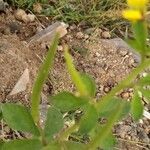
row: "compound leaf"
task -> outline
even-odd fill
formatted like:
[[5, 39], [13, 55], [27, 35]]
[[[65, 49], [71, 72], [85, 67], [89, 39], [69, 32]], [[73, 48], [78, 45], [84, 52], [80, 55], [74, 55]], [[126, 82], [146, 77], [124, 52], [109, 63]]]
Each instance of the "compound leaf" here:
[[85, 98], [83, 98], [74, 96], [72, 93], [66, 92], [62, 92], [60, 93], [59, 93], [53, 97], [52, 98], [52, 102], [55, 106], [61, 110], [61, 111], [66, 112], [73, 110], [75, 110], [79, 108], [88, 102], [87, 101]]
[[63, 127], [64, 122], [63, 121], [63, 116], [61, 112], [57, 109], [53, 107], [50, 107], [48, 110], [47, 115], [47, 119], [45, 125], [44, 131], [46, 138], [51, 140], [55, 134], [59, 132]]
[[133, 117], [135, 121], [137, 121], [142, 117], [143, 113], [144, 106], [143, 105], [140, 97], [139, 96], [138, 92], [136, 90], [136, 93], [135, 93], [133, 98], [131, 102], [131, 111], [132, 117]]
[[26, 107], [19, 105], [13, 104], [7, 103], [9, 104], [3, 104], [2, 107], [2, 111], [3, 117], [6, 122], [9, 126], [10, 127], [15, 130], [26, 132], [27, 132], [31, 133], [35, 135], [39, 135], [39, 131], [33, 120], [33, 119], [29, 111]]
[[79, 132], [81, 133], [85, 133], [85, 134], [91, 131], [95, 126], [98, 120], [98, 114], [96, 108], [92, 105], [86, 105], [85, 112], [81, 119], [80, 123]]
[[40, 150], [42, 149], [42, 145], [40, 141], [36, 139], [32, 139], [28, 140], [29, 139], [26, 139], [22, 140], [15, 140], [8, 142], [4, 143], [2, 147], [2, 150]]

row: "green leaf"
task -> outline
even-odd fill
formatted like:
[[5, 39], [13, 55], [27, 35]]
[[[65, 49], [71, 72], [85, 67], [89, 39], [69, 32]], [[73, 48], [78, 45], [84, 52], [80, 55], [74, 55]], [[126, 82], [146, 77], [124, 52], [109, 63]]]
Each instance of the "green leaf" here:
[[0, 141], [0, 150], [2, 150], [2, 147], [4, 143], [1, 139]]
[[93, 77], [92, 79], [89, 75], [85, 74], [82, 73], [81, 76], [83, 83], [84, 81], [84, 85], [85, 85], [88, 92], [88, 94], [90, 97], [94, 97], [96, 92], [96, 85], [93, 79]]
[[72, 93], [66, 92], [63, 92], [59, 93], [53, 97], [52, 98], [52, 102], [55, 106], [61, 110], [61, 111], [66, 112], [73, 110], [75, 110], [79, 108], [87, 103], [87, 100], [84, 98], [74, 96]]
[[141, 118], [143, 114], [143, 110], [144, 106], [143, 105], [140, 97], [139, 96], [137, 90], [136, 93], [135, 93], [133, 98], [131, 102], [131, 111], [132, 117], [133, 117], [135, 121], [137, 121]]
[[120, 100], [120, 101], [123, 105], [122, 111], [121, 111], [119, 120], [123, 119], [126, 115], [130, 113], [131, 105], [131, 103], [124, 100]]
[[23, 140], [15, 140], [8, 142], [3, 145], [2, 150], [41, 150], [42, 149], [42, 145], [40, 141], [36, 139], [32, 139], [30, 140], [27, 139]]
[[104, 106], [106, 107], [103, 107], [99, 113], [99, 117], [103, 117], [108, 118], [113, 111], [116, 110], [117, 110], [118, 104], [123, 103], [124, 105], [124, 106], [120, 115], [120, 119], [127, 115], [130, 111], [130, 103], [121, 99], [117, 98], [112, 98], [114, 99], [111, 99], [109, 103], [107, 103], [109, 104]]
[[3, 117], [2, 114], [1, 103], [0, 106], [0, 122]]
[[55, 142], [48, 144], [49, 145], [45, 147], [41, 150], [85, 150], [86, 149], [86, 145], [84, 144], [72, 141], [65, 141], [62, 143], [57, 143]]
[[127, 39], [126, 41], [128, 45], [136, 51], [141, 52], [141, 48], [137, 42], [136, 40]]
[[85, 134], [91, 131], [95, 126], [98, 121], [98, 114], [96, 108], [92, 105], [86, 105], [85, 112], [81, 119], [80, 123], [79, 132], [81, 133], [85, 133]]
[[42, 149], [43, 150], [61, 150], [62, 148], [61, 144], [54, 142], [53, 143], [49, 143], [47, 146]]
[[64, 149], [65, 150], [85, 150], [86, 149], [86, 145], [84, 144], [72, 141], [66, 141], [66, 143], [65, 141], [63, 145]]
[[136, 40], [140, 48], [142, 54], [146, 49], [146, 45], [147, 33], [147, 27], [145, 22], [141, 21], [138, 21], [132, 24], [133, 25], [133, 29]]
[[150, 46], [147, 46], [146, 51], [146, 56], [150, 57]]
[[142, 86], [146, 85], [150, 85], [150, 75], [147, 75], [147, 76], [140, 79], [137, 83], [137, 84]]
[[31, 133], [35, 135], [39, 135], [39, 131], [35, 124], [31, 115], [29, 111], [26, 107], [14, 104], [10, 104], [10, 103], [8, 104], [3, 104], [2, 107], [2, 111], [3, 117], [6, 122], [9, 126], [10, 127], [15, 130], [26, 132], [27, 132]]
[[143, 96], [148, 100], [150, 101], [150, 90], [146, 89], [144, 89], [140, 88], [140, 92], [141, 91]]
[[88, 92], [84, 83], [82, 79], [81, 78], [80, 74], [75, 68], [74, 63], [73, 65], [73, 60], [71, 56], [68, 52], [68, 48], [66, 47], [64, 55], [66, 62], [67, 68], [72, 80], [75, 85], [77, 89], [80, 94], [80, 95], [85, 96], [89, 95], [88, 94]]
[[111, 133], [107, 136], [106, 140], [105, 138], [101, 144], [101, 148], [104, 150], [113, 150], [114, 145], [115, 147], [116, 141], [115, 136]]
[[32, 101], [31, 108], [31, 113], [35, 122], [38, 123], [39, 119], [39, 107], [40, 99], [42, 88], [42, 87], [48, 76], [50, 68], [51, 69], [53, 65], [53, 64], [56, 51], [58, 43], [59, 38], [59, 34], [56, 34], [56, 35], [48, 52], [46, 56], [45, 60], [40, 69], [36, 80], [34, 84], [31, 98], [31, 103]]
[[63, 127], [64, 122], [63, 120], [63, 116], [61, 112], [57, 109], [53, 107], [50, 107], [48, 110], [46, 123], [45, 125], [44, 132], [47, 139], [51, 140], [55, 134], [59, 132]]
[[99, 113], [99, 117], [108, 117], [112, 112], [113, 111], [116, 109], [117, 109], [119, 102], [120, 104], [121, 99], [114, 98], [110, 100], [107, 106], [106, 104], [105, 107], [102, 108]]

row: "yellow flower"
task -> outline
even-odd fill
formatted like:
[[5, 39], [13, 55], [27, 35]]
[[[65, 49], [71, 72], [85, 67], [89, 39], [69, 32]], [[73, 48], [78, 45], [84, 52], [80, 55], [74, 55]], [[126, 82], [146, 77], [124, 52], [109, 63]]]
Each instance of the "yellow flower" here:
[[137, 21], [142, 19], [143, 17], [140, 11], [136, 10], [124, 10], [123, 12], [123, 16], [124, 18], [129, 20], [132, 21]]
[[150, 0], [127, 0], [127, 2], [128, 6], [134, 9], [143, 10], [144, 10], [149, 1]]

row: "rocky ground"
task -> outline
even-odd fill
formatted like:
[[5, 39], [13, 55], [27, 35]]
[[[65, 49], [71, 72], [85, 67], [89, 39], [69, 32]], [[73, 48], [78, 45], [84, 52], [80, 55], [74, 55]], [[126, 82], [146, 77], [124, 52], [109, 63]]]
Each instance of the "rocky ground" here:
[[[106, 94], [127, 75], [131, 72], [131, 70], [137, 66], [140, 61], [139, 55], [135, 53], [119, 38], [112, 39], [108, 29], [92, 28], [81, 24], [77, 25], [73, 24], [67, 28], [68, 33], [62, 38], [59, 44], [53, 70], [43, 89], [42, 100], [44, 104], [47, 104], [47, 96], [51, 95], [63, 90], [75, 91], [74, 87], [66, 70], [63, 55], [63, 44], [68, 44], [78, 70], [88, 73], [94, 78], [97, 85], [97, 97], [99, 98]], [[30, 13], [29, 17], [23, 17], [17, 16], [16, 10], [9, 8], [5, 12], [1, 12], [0, 17], [0, 89], [0, 102], [11, 102], [20, 103], [29, 106], [31, 89], [40, 65], [44, 59], [48, 46], [43, 42], [29, 45], [29, 39], [34, 35], [42, 30], [49, 25], [54, 23], [44, 17], [37, 17]], [[129, 115], [127, 118], [117, 124], [114, 129], [114, 133], [118, 139], [118, 143], [115, 149], [124, 150], [146, 150], [150, 149], [150, 118], [145, 117], [137, 123], [134, 122]], [[6, 140], [14, 138], [21, 138], [29, 135], [24, 135], [8, 128], [3, 121], [1, 121], [0, 128], [0, 138]], [[126, 89], [119, 94], [126, 100], [131, 98], [133, 94], [132, 89]], [[14, 87], [20, 81], [21, 83], [20, 89], [13, 91]], [[150, 108], [145, 101], [145, 111], [149, 112]], [[23, 79], [19, 80], [23, 74]]]

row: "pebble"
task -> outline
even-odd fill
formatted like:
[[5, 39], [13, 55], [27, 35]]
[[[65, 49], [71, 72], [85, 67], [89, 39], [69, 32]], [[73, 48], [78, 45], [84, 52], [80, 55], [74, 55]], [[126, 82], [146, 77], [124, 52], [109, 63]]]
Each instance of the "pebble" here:
[[69, 27], [71, 29], [69, 30], [74, 30], [78, 27], [74, 24]]
[[10, 32], [13, 33], [18, 33], [21, 29], [21, 27], [19, 23], [17, 22], [12, 22], [9, 24]]
[[101, 33], [102, 37], [106, 39], [112, 38], [111, 37], [111, 36], [109, 32], [107, 31], [105, 31]]
[[128, 52], [128, 51], [124, 49], [123, 51], [123, 49], [119, 49], [118, 52], [122, 57], [126, 56]]
[[10, 28], [6, 27], [8, 28], [5, 28], [3, 32], [5, 36], [6, 35], [9, 35], [11, 33]]
[[33, 22], [35, 19], [35, 15], [33, 14], [29, 14], [27, 15], [28, 17], [28, 22]]
[[[116, 130], [116, 132], [121, 138], [125, 138], [126, 137], [127, 139], [128, 133], [132, 130], [131, 126], [127, 125], [119, 125]], [[129, 137], [130, 137], [130, 136], [129, 135]]]
[[85, 29], [84, 32], [86, 34], [90, 35], [94, 32], [95, 28], [87, 28], [89, 29]]
[[76, 37], [77, 39], [81, 39], [84, 38], [84, 34], [81, 32], [77, 32]]
[[63, 51], [63, 47], [64, 46], [60, 45], [57, 47], [58, 51]]
[[50, 89], [49, 88], [47, 84], [44, 84], [43, 87], [43, 91], [46, 92]]
[[23, 10], [21, 9], [17, 9], [19, 10], [16, 10], [15, 15], [16, 19], [20, 21], [22, 21], [26, 23], [33, 22], [35, 19], [35, 15], [33, 14], [25, 14], [27, 13]]
[[5, 12], [7, 7], [8, 7], [8, 3], [3, 1], [4, 0], [0, 0], [0, 12]]
[[138, 135], [139, 139], [144, 142], [147, 143], [149, 143], [150, 141], [150, 140], [145, 132], [141, 131], [138, 133]]
[[15, 18], [20, 21], [22, 21], [22, 16], [27, 15], [25, 11], [21, 9], [17, 9], [19, 10], [16, 10], [15, 14]]
[[135, 63], [135, 61], [131, 56], [128, 61], [129, 68], [130, 67], [132, 67]]
[[88, 39], [89, 37], [88, 33], [87, 35], [86, 33], [84, 36], [84, 39]]
[[104, 92], [107, 93], [112, 89], [109, 87], [104, 87]]
[[95, 53], [96, 57], [100, 57], [101, 55], [97, 52]]
[[122, 94], [121, 92], [121, 97], [125, 99], [128, 99], [130, 96], [129, 92], [123, 92]]

